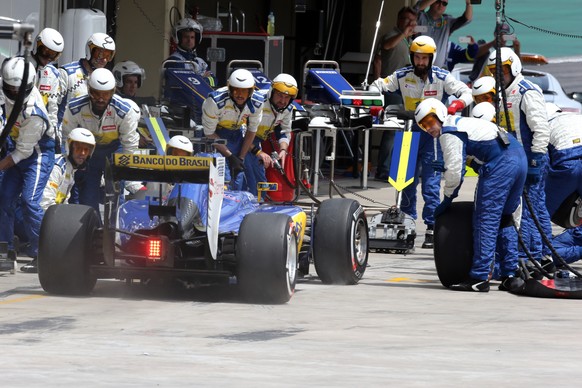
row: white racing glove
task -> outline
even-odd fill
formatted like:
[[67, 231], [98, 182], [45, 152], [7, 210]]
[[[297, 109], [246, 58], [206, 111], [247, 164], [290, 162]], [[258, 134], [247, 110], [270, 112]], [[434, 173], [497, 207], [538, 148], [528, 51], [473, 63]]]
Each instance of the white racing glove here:
[[126, 181], [125, 184], [125, 188], [130, 194], [134, 195], [138, 192], [142, 190], [146, 190], [147, 189], [143, 184], [142, 182], [134, 181]]

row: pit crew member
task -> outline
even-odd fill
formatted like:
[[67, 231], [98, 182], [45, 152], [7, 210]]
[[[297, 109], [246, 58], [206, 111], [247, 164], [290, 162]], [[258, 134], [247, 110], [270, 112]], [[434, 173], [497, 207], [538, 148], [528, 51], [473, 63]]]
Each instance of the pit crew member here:
[[104, 33], [95, 33], [89, 37], [86, 43], [86, 54], [85, 58], [81, 58], [77, 61], [64, 65], [59, 69], [60, 73], [60, 81], [61, 101], [59, 105], [58, 119], [59, 125], [62, 121], [62, 118], [69, 101], [87, 94], [87, 79], [95, 69], [104, 68], [108, 63], [112, 61], [115, 54], [116, 46], [114, 40], [108, 35]]
[[166, 148], [166, 155], [173, 156], [192, 156], [194, 153], [193, 145], [191, 141], [185, 136], [181, 135], [174, 135], [168, 142]]
[[96, 147], [87, 168], [77, 172], [77, 184], [79, 191], [79, 203], [91, 206], [99, 212], [100, 192], [100, 185], [105, 165], [105, 160], [115, 153], [135, 153], [138, 147], [139, 137], [137, 130], [140, 113], [127, 100], [115, 95], [115, 79], [112, 73], [106, 69], [95, 69], [88, 79], [88, 95], [71, 100], [65, 112], [62, 125], [63, 136], [66, 141], [70, 133], [75, 128], [80, 127], [88, 129], [96, 138]]
[[[44, 189], [40, 204], [44, 213], [51, 205], [64, 203], [68, 199], [74, 184], [74, 176], [76, 171], [85, 167], [95, 147], [95, 138], [91, 132], [83, 128], [75, 128], [69, 135], [67, 145], [66, 154], [61, 154], [56, 156], [54, 165], [49, 177], [48, 181]], [[32, 273], [38, 273], [37, 260], [35, 259], [20, 268], [21, 272]]]
[[18, 114], [15, 124], [12, 128], [5, 128], [9, 133], [10, 145], [7, 149], [8, 153], [0, 162], [0, 171], [4, 174], [0, 187], [0, 241], [7, 241], [9, 250], [14, 251], [13, 241], [16, 203], [20, 198], [24, 228], [29, 244], [27, 254], [34, 259], [37, 258], [40, 227], [43, 213], [40, 203], [43, 191], [54, 163], [55, 141], [54, 129], [50, 126], [48, 115], [40, 94], [35, 85], [36, 74], [32, 64], [28, 62], [29, 70], [27, 80], [23, 80], [25, 61], [23, 57], [14, 57], [7, 60], [2, 66], [2, 88], [5, 102], [6, 118], [11, 115], [21, 82], [26, 82], [26, 93], [22, 110]]
[[231, 180], [231, 189], [238, 190], [243, 189], [244, 174], [239, 174], [244, 171], [244, 160], [254, 141], [259, 124], [262, 118], [262, 111], [265, 97], [259, 93], [253, 93], [255, 84], [254, 76], [247, 69], [237, 69], [232, 72], [228, 79], [227, 86], [220, 88], [208, 96], [202, 106], [202, 122], [205, 136], [214, 139], [227, 139], [227, 145], [217, 145], [216, 148], [227, 160], [225, 180]]
[[[532, 203], [535, 214], [547, 236], [551, 237], [551, 222], [546, 205], [544, 177], [547, 163], [547, 151], [550, 133], [544, 96], [536, 85], [525, 79], [521, 73], [522, 65], [518, 55], [510, 47], [502, 47], [500, 52], [502, 80], [505, 91], [509, 120], [505, 116], [505, 110], [500, 105], [500, 125], [507, 129], [524, 147], [528, 160], [528, 170], [525, 188]], [[542, 243], [542, 238], [532, 218], [528, 206], [523, 206], [521, 229], [522, 237], [533, 257], [544, 265], [551, 267], [551, 250]], [[496, 59], [497, 51], [492, 51], [487, 60], [487, 69], [492, 74], [496, 74]], [[524, 252], [520, 252], [520, 256], [527, 262], [527, 257]]]
[[483, 102], [495, 103], [496, 87], [496, 83], [494, 78], [490, 76], [484, 76], [479, 78], [473, 83], [472, 88], [472, 96], [475, 103], [476, 104]]
[[164, 65], [165, 68], [184, 68], [193, 70], [197, 74], [203, 76], [211, 86], [215, 87], [215, 80], [206, 63], [202, 58], [197, 55], [196, 48], [202, 40], [203, 27], [199, 22], [190, 18], [182, 18], [174, 27], [174, 33], [173, 37], [177, 45], [176, 50], [165, 60], [184, 61], [189, 61], [193, 63], [181, 63], [171, 62]]
[[64, 48], [64, 41], [62, 36], [58, 31], [51, 28], [45, 28], [36, 36], [36, 42], [32, 54], [32, 62], [36, 69], [37, 73], [37, 87], [43, 99], [48, 115], [50, 123], [55, 129], [55, 138], [57, 147], [57, 151], [60, 151], [60, 141], [61, 137], [60, 130], [57, 119], [60, 97], [60, 73], [53, 63], [57, 61], [61, 54]]
[[421, 128], [440, 142], [443, 151], [444, 169], [444, 199], [435, 210], [435, 218], [443, 213], [457, 195], [464, 178], [466, 156], [472, 156], [483, 164], [475, 192], [473, 222], [473, 262], [468, 278], [460, 283], [449, 286], [452, 290], [485, 292], [489, 291], [489, 275], [494, 258], [498, 239], [503, 237], [505, 243], [500, 247], [501, 257], [500, 269], [501, 281], [500, 290], [515, 290], [524, 285], [524, 281], [515, 275], [518, 269], [518, 259], [517, 232], [512, 221], [512, 213], [518, 208], [527, 170], [525, 153], [518, 141], [496, 125], [485, 120], [453, 116], [447, 116], [446, 108], [439, 100], [431, 98], [421, 102], [415, 112], [415, 120]]
[[[448, 109], [450, 114], [460, 111], [472, 102], [471, 91], [464, 83], [455, 79], [448, 71], [432, 65], [437, 52], [434, 40], [427, 36], [419, 36], [411, 43], [410, 52], [412, 66], [402, 68], [385, 78], [378, 78], [370, 87], [385, 92], [397, 93], [402, 96], [404, 103], [404, 108], [409, 111], [414, 111], [419, 103], [423, 100], [430, 97], [445, 101], [449, 94], [459, 98], [452, 102]], [[402, 211], [415, 219], [417, 218], [416, 205], [416, 195], [419, 176], [421, 178], [424, 203], [422, 215], [426, 228], [425, 240], [422, 248], [433, 248], [434, 210], [440, 200], [440, 184], [441, 176], [440, 171], [434, 169], [434, 160], [441, 162], [437, 145], [433, 139], [424, 132], [420, 131], [420, 141], [416, 167], [415, 182], [403, 189]], [[416, 127], [412, 130], [419, 131]]]
[[[252, 150], [247, 155], [244, 161], [245, 173], [247, 179], [248, 191], [257, 196], [257, 182], [266, 182], [265, 168], [269, 168], [273, 165], [271, 155], [262, 151], [261, 142], [266, 141], [271, 141], [273, 149], [277, 151], [279, 163], [284, 170], [285, 166], [285, 157], [288, 151], [290, 139], [292, 113], [293, 107], [291, 103], [298, 93], [298, 88], [297, 83], [293, 76], [285, 73], [281, 73], [273, 79], [271, 87], [264, 97], [265, 101], [262, 112], [262, 119], [258, 127]], [[273, 132], [277, 141], [277, 146], [272, 139]]]

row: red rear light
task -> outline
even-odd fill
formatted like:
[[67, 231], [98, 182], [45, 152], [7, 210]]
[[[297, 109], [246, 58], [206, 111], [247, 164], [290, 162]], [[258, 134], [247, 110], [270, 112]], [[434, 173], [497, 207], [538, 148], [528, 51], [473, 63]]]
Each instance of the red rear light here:
[[150, 238], [147, 242], [147, 259], [154, 260], [161, 260], [162, 256], [162, 240], [158, 238]]

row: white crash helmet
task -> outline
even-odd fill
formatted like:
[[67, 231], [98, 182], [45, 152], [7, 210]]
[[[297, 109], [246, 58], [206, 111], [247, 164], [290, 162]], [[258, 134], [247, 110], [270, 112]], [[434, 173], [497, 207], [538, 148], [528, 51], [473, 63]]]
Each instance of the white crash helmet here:
[[113, 58], [115, 54], [116, 46], [114, 40], [108, 34], [98, 32], [91, 35], [86, 44], [86, 59], [90, 61], [93, 48], [100, 48], [111, 51], [113, 52], [112, 57]]
[[250, 88], [254, 88], [255, 84], [254, 78], [251, 72], [245, 69], [237, 69], [232, 72], [228, 79], [227, 83], [229, 87], [248, 89]]
[[127, 75], [134, 75], [138, 76], [138, 88], [142, 86], [142, 81], [146, 79], [145, 70], [132, 61], [124, 61], [116, 64], [113, 68], [113, 74], [115, 78], [116, 82], [116, 86], [120, 88], [123, 87], [124, 83], [123, 77]]
[[180, 135], [176, 135], [171, 138], [167, 144], [166, 149], [166, 155], [169, 155], [172, 148], [179, 149], [188, 152], [190, 156], [194, 152], [192, 143], [186, 136]]
[[559, 106], [554, 103], [548, 102], [546, 102], [546, 109], [548, 121], [554, 118], [557, 114], [562, 112], [562, 110]]
[[491, 76], [484, 76], [479, 78], [473, 83], [472, 88], [472, 96], [477, 96], [492, 92], [494, 95], [496, 92], [496, 84], [495, 79]]
[[67, 153], [70, 153], [71, 147], [71, 142], [76, 142], [88, 144], [92, 146], [92, 150], [90, 156], [92, 155], [95, 148], [96, 142], [95, 138], [92, 132], [84, 128], [79, 127], [73, 129], [69, 134], [67, 140]]
[[94, 70], [89, 77], [88, 82], [88, 88], [95, 90], [104, 91], [114, 90], [116, 86], [115, 78], [111, 72], [107, 69], [103, 68], [99, 68]]
[[202, 25], [197, 21], [190, 18], [182, 18], [174, 27], [174, 38], [176, 43], [180, 43], [181, 32], [186, 30], [187, 31], [194, 31], [196, 34], [196, 41], [198, 45], [201, 42], [203, 29]]
[[488, 121], [495, 122], [496, 120], [496, 111], [494, 105], [488, 102], [481, 102], [473, 107], [471, 114], [472, 114], [472, 117]]
[[410, 59], [412, 64], [414, 64], [413, 57], [414, 59], [414, 53], [427, 54], [431, 54], [432, 57], [429, 63], [429, 67], [432, 66], [433, 61], [437, 54], [437, 47], [434, 39], [429, 36], [421, 35], [414, 39], [409, 48], [410, 54]]
[[[33, 49], [32, 55], [35, 55], [39, 47], [44, 46], [53, 51], [57, 53], [62, 53], [64, 46], [64, 40], [61, 34], [57, 30], [50, 28], [45, 28], [37, 35], [36, 40], [36, 45]], [[53, 60], [56, 61], [58, 57]]]
[[[13, 57], [6, 60], [2, 65], [2, 77], [3, 87], [8, 86], [19, 88], [23, 80], [24, 66], [25, 62], [23, 57]], [[29, 96], [35, 84], [36, 72], [33, 65], [29, 62], [29, 69], [26, 84], [25, 100]], [[4, 91], [5, 97], [12, 101], [9, 97], [10, 93], [6, 91]]]
[[[522, 72], [522, 66], [521, 61], [519, 57], [511, 48], [507, 47], [502, 47], [500, 53], [501, 66], [505, 65], [509, 65], [511, 70], [511, 74], [515, 77]], [[489, 56], [487, 62], [487, 66], [491, 71], [491, 68], [496, 66], [496, 58], [497, 52], [495, 49]]]
[[418, 123], [428, 115], [432, 113], [436, 115], [436, 116], [442, 123], [445, 119], [447, 114], [447, 109], [444, 104], [440, 101], [434, 98], [427, 98], [420, 103], [416, 108], [414, 116], [417, 123]]

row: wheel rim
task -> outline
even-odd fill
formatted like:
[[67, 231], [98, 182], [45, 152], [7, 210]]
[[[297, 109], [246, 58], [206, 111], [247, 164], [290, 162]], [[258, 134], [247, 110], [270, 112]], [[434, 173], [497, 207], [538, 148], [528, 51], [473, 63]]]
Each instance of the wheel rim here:
[[353, 238], [354, 255], [359, 265], [364, 265], [366, 260], [367, 254], [368, 249], [366, 236], [367, 230], [365, 223], [363, 219], [358, 219], [356, 222]]
[[296, 238], [292, 235], [288, 235], [287, 248], [286, 267], [287, 277], [287, 282], [289, 291], [292, 292], [293, 290], [293, 286], [295, 281], [297, 268], [297, 249]]

